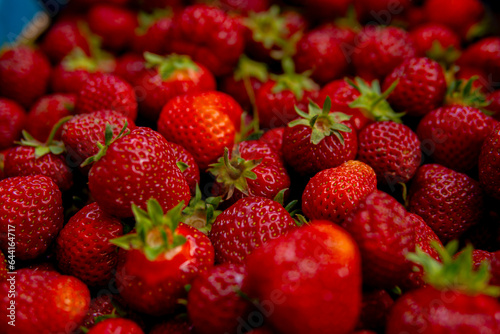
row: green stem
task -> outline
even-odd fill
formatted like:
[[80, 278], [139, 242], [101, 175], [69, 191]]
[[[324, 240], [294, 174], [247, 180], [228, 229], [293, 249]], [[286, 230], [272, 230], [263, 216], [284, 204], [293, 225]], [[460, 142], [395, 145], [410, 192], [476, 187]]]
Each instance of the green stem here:
[[62, 118], [53, 126], [46, 142], [45, 141], [45, 146], [50, 146], [52, 143], [57, 132], [61, 126], [72, 118], [74, 116], [67, 116], [63, 118]]

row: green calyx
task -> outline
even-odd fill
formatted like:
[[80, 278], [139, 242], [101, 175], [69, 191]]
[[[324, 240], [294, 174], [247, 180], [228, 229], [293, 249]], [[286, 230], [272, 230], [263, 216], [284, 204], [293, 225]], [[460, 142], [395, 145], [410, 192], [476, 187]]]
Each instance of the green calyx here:
[[190, 201], [188, 206], [182, 211], [183, 221], [186, 224], [196, 228], [207, 235], [211, 229], [211, 227], [217, 217], [223, 211], [217, 210], [217, 208], [222, 199], [221, 197], [209, 197], [203, 200], [201, 191], [197, 184], [195, 195]]
[[408, 253], [407, 258], [411, 261], [422, 266], [424, 274], [423, 278], [425, 282], [440, 290], [449, 289], [456, 290], [471, 295], [483, 294], [495, 297], [500, 296], [500, 287], [489, 285], [491, 275], [488, 261], [483, 261], [478, 269], [474, 271], [473, 264], [473, 247], [469, 244], [458, 254], [454, 256], [458, 250], [459, 245], [457, 239], [449, 243], [444, 247], [434, 240], [430, 243], [438, 252], [442, 262], [435, 260], [432, 256], [422, 251], [418, 246], [415, 253]]
[[288, 187], [284, 189], [280, 190], [273, 199], [274, 201], [278, 203], [285, 208], [285, 209], [290, 215], [296, 224], [299, 227], [307, 223], [308, 223], [306, 218], [301, 214], [302, 212], [301, 210], [296, 208], [296, 206], [298, 202], [298, 200], [293, 200], [290, 202], [285, 206], [284, 201], [284, 196], [287, 191], [288, 191]]
[[262, 82], [267, 82], [269, 75], [266, 64], [252, 60], [245, 55], [242, 55], [239, 59], [237, 67], [234, 72], [234, 80], [239, 81], [249, 78], [255, 78]]
[[99, 150], [97, 154], [86, 159], [79, 167], [84, 167], [97, 161], [101, 159], [106, 153], [108, 148], [112, 144], [117, 140], [129, 134], [131, 132], [128, 128], [128, 122], [125, 123], [119, 134], [115, 137], [113, 137], [113, 129], [110, 124], [106, 124], [105, 133], [105, 140], [104, 144], [97, 142], [97, 147], [98, 145]]
[[144, 35], [151, 26], [158, 21], [163, 18], [167, 17], [171, 17], [173, 14], [171, 8], [167, 7], [168, 8], [159, 8], [155, 9], [152, 13], [148, 13], [143, 11], [140, 11], [137, 17], [138, 21], [138, 26], [136, 29], [136, 33], [139, 35]]
[[45, 143], [42, 143], [33, 138], [28, 132], [24, 130], [22, 131], [23, 137], [20, 142], [16, 142], [22, 146], [27, 146], [35, 148], [35, 158], [37, 159], [47, 154], [51, 153], [55, 155], [59, 155], [65, 152], [65, 147], [63, 141], [55, 141], [54, 138], [56, 134], [63, 124], [72, 118], [72, 116], [66, 116], [68, 117], [61, 118], [53, 127]]
[[79, 48], [75, 48], [61, 61], [65, 69], [69, 71], [84, 70], [89, 71], [87, 72], [93, 73], [98, 70], [98, 64], [95, 58], [88, 56], [83, 50]]
[[272, 74], [271, 77], [276, 83], [272, 89], [272, 93], [276, 94], [283, 91], [288, 90], [292, 92], [298, 100], [302, 99], [304, 95], [304, 91], [310, 91], [318, 88], [317, 84], [309, 78], [310, 70], [300, 74], [295, 72], [295, 68], [293, 60], [288, 57], [282, 60], [282, 65], [284, 74], [278, 75]]
[[315, 145], [319, 144], [324, 138], [329, 136], [334, 135], [338, 138], [342, 145], [345, 145], [344, 141], [343, 132], [352, 132], [351, 128], [341, 122], [347, 121], [352, 117], [340, 112], [336, 112], [330, 113], [331, 105], [330, 97], [326, 97], [322, 110], [318, 105], [311, 101], [308, 106], [308, 113], [303, 112], [295, 105], [295, 109], [300, 118], [289, 122], [288, 126], [293, 127], [299, 125], [309, 126], [312, 129], [310, 142]]
[[487, 110], [487, 106], [491, 103], [487, 101], [485, 94], [484, 95], [479, 88], [474, 88], [473, 85], [476, 80], [478, 80], [478, 76], [473, 76], [472, 78], [466, 81], [461, 79], [455, 80], [450, 83], [448, 87], [447, 93], [445, 99], [445, 104], [450, 105], [463, 105], [481, 109], [484, 113], [489, 115], [494, 114]]
[[348, 28], [353, 30], [357, 32], [361, 31], [362, 27], [358, 19], [356, 10], [354, 5], [350, 5], [348, 8], [345, 16], [335, 19], [335, 26], [342, 28]]
[[145, 52], [144, 57], [146, 61], [146, 68], [157, 68], [162, 80], [166, 80], [170, 78], [173, 73], [178, 70], [192, 70], [196, 72], [200, 70], [199, 66], [187, 55], [181, 55], [173, 54], [165, 57], [155, 54], [149, 52]]
[[241, 157], [237, 149], [237, 148], [231, 153], [231, 159], [229, 159], [229, 151], [226, 146], [223, 157], [219, 158], [217, 163], [212, 164], [210, 169], [207, 170], [215, 176], [218, 183], [224, 186], [224, 194], [226, 198], [231, 198], [235, 190], [237, 190], [248, 196], [249, 192], [247, 179], [255, 180], [257, 176], [252, 170], [261, 163], [262, 159], [252, 160], [246, 160]]
[[442, 45], [439, 41], [433, 41], [432, 47], [426, 52], [426, 56], [436, 61], [441, 64], [446, 68], [447, 68], [454, 64], [456, 60], [460, 57], [461, 53], [459, 50], [452, 46], [445, 48]]
[[147, 203], [147, 212], [132, 203], [132, 209], [136, 223], [135, 227], [136, 232], [125, 235], [111, 240], [112, 243], [126, 250], [135, 249], [142, 250], [149, 261], [153, 261], [161, 254], [173, 249], [186, 243], [187, 239], [183, 236], [177, 233], [176, 230], [179, 224], [183, 219], [182, 211], [184, 207], [184, 201], [181, 202], [165, 214], [160, 204], [154, 199], [149, 199]]
[[405, 113], [396, 113], [391, 107], [386, 99], [396, 87], [399, 82], [399, 80], [394, 81], [390, 87], [384, 92], [381, 91], [379, 80], [374, 80], [370, 86], [361, 78], [357, 77], [354, 81], [346, 79], [347, 83], [359, 91], [360, 95], [357, 99], [349, 104], [349, 108], [359, 108], [365, 116], [376, 121], [393, 121], [398, 123], [402, 123], [401, 118]]

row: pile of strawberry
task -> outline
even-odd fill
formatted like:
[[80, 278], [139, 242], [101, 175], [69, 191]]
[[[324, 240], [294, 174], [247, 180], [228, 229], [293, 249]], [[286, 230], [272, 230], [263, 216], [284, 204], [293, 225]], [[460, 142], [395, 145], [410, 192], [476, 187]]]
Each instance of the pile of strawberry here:
[[0, 51], [0, 333], [186, 333], [209, 334], [238, 333], [391, 333], [500, 333], [500, 89], [500, 39], [494, 24], [496, 15], [478, 0], [316, 0], [312, 1], [230, 0], [206, 1], [158, 0], [73, 0], [35, 44], [12, 44]]

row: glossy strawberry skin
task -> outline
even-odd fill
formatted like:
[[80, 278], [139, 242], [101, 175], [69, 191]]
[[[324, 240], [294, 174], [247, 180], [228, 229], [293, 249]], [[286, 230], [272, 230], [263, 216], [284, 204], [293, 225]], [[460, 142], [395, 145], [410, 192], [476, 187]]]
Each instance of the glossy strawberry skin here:
[[466, 106], [454, 105], [439, 108], [426, 115], [420, 122], [417, 129], [417, 134], [422, 143], [422, 148], [423, 152], [431, 155], [435, 162], [458, 171], [466, 171], [477, 165], [481, 146], [486, 137], [493, 128], [496, 122], [491, 117], [484, 114], [478, 109]]
[[79, 48], [88, 55], [90, 55], [89, 43], [84, 35], [78, 27], [78, 23], [73, 21], [65, 20], [64, 21], [56, 22], [47, 32], [42, 42], [41, 46], [44, 52], [54, 64], [58, 63], [75, 48]]
[[53, 69], [50, 81], [50, 86], [53, 92], [58, 93], [63, 93], [78, 94], [90, 79], [93, 76], [94, 72], [87, 69], [73, 69], [66, 65], [63, 61]]
[[498, 124], [488, 136], [482, 146], [479, 158], [479, 180], [485, 191], [500, 200], [500, 124]]
[[[62, 275], [54, 271], [36, 271], [32, 269], [20, 269], [15, 276], [16, 289], [15, 306], [16, 313], [15, 332], [5, 319], [0, 322], [0, 332], [5, 333], [38, 333], [42, 334], [63, 333], [76, 330], [82, 322], [90, 302], [90, 292], [86, 285], [75, 277]], [[10, 282], [0, 283], [1, 298], [0, 303], [2, 309], [7, 310], [12, 299], [8, 298]]]
[[112, 314], [114, 310], [116, 311], [115, 306], [112, 304], [117, 301], [113, 299], [111, 294], [102, 294], [92, 299], [85, 317], [81, 325], [89, 329], [94, 326], [96, 318], [100, 316]]
[[[244, 44], [244, 39], [242, 30], [237, 20], [231, 17], [220, 9], [203, 4], [198, 4], [187, 7], [175, 17], [172, 32], [172, 38], [169, 51], [178, 54], [186, 54], [192, 57], [195, 61], [199, 62], [208, 68], [214, 75], [218, 76], [229, 74], [243, 52]], [[205, 19], [199, 20], [200, 16]]]
[[174, 143], [168, 142], [169, 145], [175, 157], [175, 162], [182, 162], [188, 165], [188, 166], [182, 173], [186, 180], [189, 186], [190, 190], [192, 196], [194, 196], [196, 190], [196, 186], [200, 184], [200, 173], [199, 168], [193, 156], [184, 148], [180, 145]]
[[[188, 302], [187, 307], [189, 317], [197, 333], [203, 334], [235, 332], [238, 325], [237, 317], [244, 317], [250, 308], [250, 304], [239, 295], [237, 294], [236, 290], [241, 290], [246, 271], [244, 266], [230, 264], [214, 266], [209, 271], [202, 274], [194, 280], [188, 295]], [[205, 311], [215, 305], [219, 305], [209, 313]]]
[[336, 223], [341, 223], [345, 218], [358, 204], [361, 200], [376, 189], [376, 175], [373, 169], [369, 166], [359, 161], [351, 160], [337, 167], [324, 170], [316, 174], [308, 183], [302, 195], [302, 209], [305, 215], [310, 219], [326, 219]]
[[420, 25], [410, 31], [410, 38], [411, 38], [416, 50], [416, 56], [421, 57], [428, 56], [428, 52], [432, 49], [434, 43], [438, 42], [444, 50], [450, 47], [460, 50], [461, 48], [460, 43], [460, 39], [453, 30], [442, 24], [430, 22]]
[[9, 271], [7, 268], [7, 260], [5, 256], [1, 250], [0, 252], [0, 283], [6, 280], [7, 278], [7, 274]]
[[283, 158], [283, 153], [282, 148], [283, 140], [283, 136], [285, 129], [285, 127], [280, 127], [276, 128], [270, 129], [263, 134], [259, 140], [265, 143], [275, 151], [282, 160]]
[[270, 199], [259, 197], [247, 197], [238, 201], [219, 215], [212, 226], [210, 237], [215, 250], [215, 258], [217, 263], [231, 263], [238, 264], [243, 263], [246, 257], [255, 250], [268, 242], [281, 236], [296, 228], [296, 224], [287, 211], [278, 203]]
[[409, 190], [409, 203], [408, 210], [422, 217], [425, 221], [434, 231], [443, 242], [447, 242], [460, 236], [465, 230], [479, 222], [483, 213], [483, 198], [482, 191], [478, 182], [464, 174], [456, 172], [440, 165], [434, 164], [429, 164], [420, 167], [415, 176]]
[[25, 108], [29, 108], [34, 102], [46, 92], [51, 70], [50, 63], [44, 54], [27, 46], [19, 45], [4, 52], [0, 57], [0, 76], [2, 79], [0, 83], [0, 95], [4, 97], [15, 101]]
[[[156, 199], [164, 210], [171, 209], [183, 200], [186, 206], [190, 199], [189, 187], [183, 175], [176, 165], [175, 156], [165, 140], [160, 134], [149, 128], [140, 127], [116, 141], [108, 148], [105, 156], [93, 164], [89, 174], [89, 188], [92, 195], [96, 200], [102, 210], [109, 214], [123, 218], [132, 216], [131, 205], [133, 203], [142, 209], [146, 209], [146, 202], [151, 198]], [[149, 186], [154, 179], [154, 187]]]
[[483, 69], [488, 75], [488, 80], [494, 83], [500, 80], [500, 37], [488, 37], [482, 39], [468, 47], [457, 61], [457, 65], [464, 67], [471, 67]]
[[191, 284], [193, 279], [213, 266], [214, 258], [214, 250], [208, 238], [203, 233], [192, 227], [181, 223], [175, 231], [185, 237], [188, 241], [179, 248], [174, 249], [168, 253], [160, 256], [154, 261], [149, 261], [140, 250], [120, 251], [116, 277], [118, 290], [125, 301], [130, 307], [140, 312], [152, 315], [163, 315], [172, 313], [179, 307], [178, 298], [186, 298], [185, 284]]
[[142, 330], [136, 323], [131, 320], [123, 318], [109, 318], [111, 319], [106, 319], [98, 323], [89, 330], [88, 333], [93, 334], [106, 334], [110, 333], [131, 334], [145, 334]]
[[78, 94], [75, 110], [77, 114], [84, 114], [104, 110], [114, 110], [126, 116], [133, 122], [137, 116], [137, 102], [133, 88], [119, 77], [109, 74], [95, 74], [85, 83]]
[[495, 333], [499, 331], [498, 316], [500, 309], [498, 302], [494, 298], [483, 295], [469, 295], [452, 290], [440, 291], [430, 286], [409, 292], [397, 300], [388, 317], [386, 334], [411, 333], [423, 333], [423, 334], [452, 332], [461, 333]]
[[132, 44], [132, 50], [136, 53], [141, 55], [145, 52], [149, 52], [157, 54], [165, 54], [168, 49], [168, 44], [171, 37], [172, 25], [173, 25], [171, 17], [163, 17], [154, 22], [147, 29], [147, 30], [141, 33], [137, 33], [137, 28], [135, 34], [133, 35]]
[[34, 259], [45, 252], [57, 235], [63, 225], [63, 210], [61, 193], [56, 184], [48, 177], [39, 175], [29, 176], [12, 177], [0, 181], [0, 196], [4, 199], [0, 208], [0, 215], [2, 219], [0, 227], [0, 242], [1, 248], [5, 253], [8, 248], [7, 238], [9, 225], [15, 227], [16, 258], [22, 260]]
[[18, 140], [21, 136], [22, 129], [24, 129], [26, 121], [26, 113], [20, 105], [14, 101], [9, 99], [4, 98], [0, 98], [0, 150], [6, 149], [14, 145], [14, 141]]
[[312, 221], [310, 225], [302, 227], [281, 238], [266, 245], [249, 256], [247, 263], [248, 276], [244, 282], [243, 289], [249, 296], [273, 303], [274, 309], [266, 319], [278, 331], [284, 333], [330, 333], [333, 327], [337, 333], [352, 333], [360, 311], [361, 295], [361, 267], [359, 251], [353, 239], [341, 228], [327, 221]]
[[393, 187], [400, 182], [406, 183], [412, 178], [420, 164], [421, 158], [420, 141], [417, 136], [410, 128], [405, 125], [389, 121], [371, 123], [359, 133], [358, 159], [363, 162], [371, 166], [375, 171], [377, 175], [377, 180], [379, 184], [387, 184]]
[[136, 88], [136, 93], [138, 100], [142, 99], [143, 97], [140, 92], [136, 86], [140, 79], [144, 74], [147, 70], [146, 67], [146, 63], [143, 55], [138, 55], [134, 53], [126, 53], [117, 59], [116, 66], [113, 73], [123, 79], [131, 85]]

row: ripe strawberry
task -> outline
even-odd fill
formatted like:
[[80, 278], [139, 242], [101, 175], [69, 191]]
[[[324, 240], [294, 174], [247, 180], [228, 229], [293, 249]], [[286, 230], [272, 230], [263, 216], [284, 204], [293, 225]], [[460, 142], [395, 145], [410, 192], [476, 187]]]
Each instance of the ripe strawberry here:
[[0, 151], [0, 180], [1, 180], [7, 177], [6, 176], [4, 172], [4, 166], [5, 154], [7, 150], [4, 151]]
[[400, 28], [395, 27], [367, 26], [356, 36], [359, 42], [352, 51], [352, 60], [357, 74], [366, 80], [382, 79], [391, 72], [404, 61], [415, 56], [415, 49], [408, 33]]
[[456, 33], [445, 25], [440, 24], [438, 23], [430, 22], [419, 25], [410, 31], [410, 37], [416, 49], [416, 56], [421, 57], [428, 57], [439, 62], [452, 63], [459, 57], [459, 51], [461, 50], [460, 39]]
[[281, 236], [296, 228], [295, 222], [290, 215], [279, 203], [267, 198], [259, 197], [250, 197], [241, 199], [220, 214], [216, 219], [209, 235], [215, 250], [215, 258], [217, 263], [243, 263], [246, 257], [256, 249], [272, 240]]
[[219, 157], [223, 155], [224, 147], [232, 147], [235, 134], [239, 127], [242, 110], [235, 100], [225, 93], [212, 91], [178, 96], [170, 100], [164, 107], [158, 121], [158, 130], [167, 140], [181, 145], [192, 154], [201, 170], [205, 170], [210, 164], [216, 162]]
[[200, 183], [200, 173], [199, 168], [192, 155], [184, 148], [180, 145], [174, 143], [168, 142], [169, 145], [174, 155], [176, 163], [179, 167], [179, 162], [182, 166], [181, 171], [187, 182], [190, 189], [191, 195], [194, 196], [197, 185]]
[[186, 320], [175, 319], [164, 322], [160, 323], [156, 325], [151, 329], [150, 334], [189, 334], [193, 333], [193, 325]]
[[488, 83], [497, 83], [500, 79], [500, 37], [489, 37], [482, 39], [466, 48], [461, 56], [457, 61], [457, 65], [461, 67], [469, 67], [482, 69], [488, 76]]
[[360, 309], [361, 297], [361, 262], [358, 247], [352, 238], [342, 228], [327, 221], [312, 221], [310, 225], [299, 228], [285, 236], [267, 244], [250, 255], [247, 260], [248, 275], [243, 284], [243, 291], [253, 297], [274, 307], [271, 312], [264, 311], [271, 326], [281, 333], [331, 333], [333, 327], [336, 333], [351, 333], [356, 324]]
[[478, 109], [472, 107], [457, 105], [450, 105], [434, 110], [425, 116], [420, 122], [417, 129], [417, 134], [421, 141], [423, 151], [431, 156], [435, 162], [458, 171], [467, 171], [477, 165], [481, 146], [486, 138], [493, 128], [496, 122], [493, 118], [484, 114]]
[[326, 219], [339, 225], [345, 218], [358, 204], [365, 197], [376, 189], [376, 175], [373, 169], [361, 161], [350, 160], [337, 167], [324, 170], [318, 173], [310, 179], [302, 195], [302, 209], [305, 215], [310, 219]]
[[128, 334], [144, 334], [144, 333], [140, 326], [131, 320], [123, 318], [108, 318], [99, 322], [86, 333], [95, 334], [107, 334], [111, 333]]
[[96, 111], [105, 110], [114, 110], [128, 117], [131, 121], [135, 121], [137, 114], [137, 102], [133, 88], [126, 82], [114, 75], [110, 74], [104, 74], [96, 73], [84, 84], [78, 94], [75, 111], [79, 114], [91, 113]]
[[[188, 295], [187, 312], [190, 319], [197, 333], [201, 334], [224, 333], [231, 333], [235, 332], [238, 326], [238, 317], [244, 317], [250, 308], [250, 304], [236, 292], [241, 289], [246, 272], [244, 266], [231, 264], [221, 264], [223, 265], [213, 267], [208, 271], [200, 275], [194, 280]], [[212, 308], [211, 312], [207, 313], [206, 310]], [[214, 309], [213, 305], [218, 305]]]
[[[118, 58], [117, 61], [116, 67], [112, 73], [118, 76], [130, 84], [130, 85], [135, 86], [146, 70], [146, 64], [143, 56], [132, 53], [126, 53]], [[141, 93], [136, 87], [136, 95], [139, 101], [142, 98]]]
[[56, 184], [48, 177], [40, 175], [30, 176], [11, 177], [0, 181], [0, 196], [3, 200], [0, 209], [1, 222], [0, 227], [0, 247], [2, 251], [6, 252], [8, 248], [8, 227], [15, 227], [16, 258], [22, 260], [34, 259], [44, 253], [63, 226], [63, 210], [61, 193]]
[[399, 182], [406, 183], [412, 178], [421, 162], [421, 156], [420, 141], [417, 136], [410, 128], [405, 125], [390, 121], [376, 122], [365, 127], [359, 134], [358, 155], [359, 160], [371, 166], [377, 175], [377, 180], [379, 184], [387, 184], [393, 188]]
[[110, 315], [114, 312], [117, 313], [115, 306], [112, 304], [117, 302], [113, 299], [111, 294], [101, 294], [91, 300], [88, 310], [84, 319], [81, 326], [89, 329], [94, 326], [96, 319], [102, 316]]
[[495, 90], [491, 92], [486, 96], [486, 101], [489, 103], [487, 107], [488, 110], [493, 113], [492, 117], [498, 121], [500, 121], [500, 90]]
[[122, 218], [132, 216], [131, 203], [141, 208], [146, 208], [146, 203], [151, 197], [158, 200], [162, 208], [166, 210], [172, 208], [181, 202], [188, 203], [190, 198], [189, 186], [176, 164], [175, 157], [167, 142], [160, 134], [149, 128], [141, 127], [133, 130], [127, 135], [119, 137], [110, 143], [111, 131], [106, 130], [106, 143], [103, 149], [95, 157], [94, 163], [89, 173], [89, 187], [91, 194], [104, 212]]
[[367, 328], [381, 331], [385, 327], [387, 316], [390, 309], [394, 303], [393, 299], [387, 291], [382, 289], [376, 289], [374, 290], [364, 291], [362, 297], [361, 313], [356, 328]]
[[10, 301], [15, 300], [15, 327], [6, 323], [13, 319], [3, 319], [0, 323], [0, 332], [5, 333], [37, 333], [44, 334], [73, 332], [82, 323], [90, 303], [90, 292], [86, 285], [75, 277], [62, 275], [54, 271], [37, 271], [30, 269], [20, 269], [15, 276], [15, 291], [16, 297], [12, 299], [8, 297], [11, 282], [0, 283], [0, 304], [3, 310], [7, 310], [10, 305]]
[[458, 237], [470, 227], [478, 223], [483, 213], [483, 198], [481, 189], [478, 182], [466, 175], [436, 164], [428, 164], [419, 168], [412, 182], [409, 192], [409, 201], [408, 210], [422, 217], [427, 224], [432, 228], [443, 242], [449, 241]]
[[4, 281], [8, 278], [8, 274], [9, 270], [7, 269], [8, 263], [6, 258], [2, 251], [0, 251], [0, 283]]
[[165, 54], [168, 49], [168, 44], [171, 37], [172, 23], [172, 12], [166, 7], [162, 7], [166, 9], [158, 7], [151, 14], [144, 12], [140, 12], [138, 15], [138, 26], [135, 30], [135, 34], [133, 36], [131, 44], [132, 50], [136, 53], [141, 55], [145, 52], [149, 52], [157, 54]]
[[131, 11], [125, 8], [109, 4], [97, 4], [91, 8], [88, 13], [87, 21], [92, 32], [96, 34], [102, 38], [103, 46], [112, 50], [117, 51], [122, 50], [130, 45], [131, 39], [138, 24], [136, 15]]
[[25, 126], [26, 122], [26, 113], [20, 105], [14, 101], [4, 98], [0, 98], [0, 150], [3, 150], [12, 146], [13, 146], [14, 142], [20, 138], [22, 130]]
[[192, 61], [189, 56], [181, 55], [172, 55], [164, 57], [150, 53], [145, 53], [146, 67], [151, 69], [148, 71], [144, 71], [142, 76], [138, 78], [137, 83], [143, 91], [143, 98], [139, 100], [139, 106], [142, 115], [152, 120], [157, 121], [163, 107], [168, 101], [177, 96], [189, 93], [195, 93], [215, 90], [216, 86], [215, 77], [202, 65]]
[[479, 179], [484, 190], [495, 198], [500, 199], [500, 124], [498, 124], [486, 138], [482, 146], [479, 158]]
[[89, 42], [78, 26], [77, 22], [66, 20], [60, 21], [52, 25], [45, 35], [41, 43], [42, 50], [54, 64], [57, 64], [75, 48], [79, 48], [84, 51], [85, 54], [90, 55], [90, 49]]
[[245, 15], [247, 15], [252, 12], [256, 13], [261, 12], [267, 10], [270, 6], [270, 0], [243, 0], [245, 1], [237, 0], [218, 0], [218, 6], [222, 9], [226, 11], [236, 12]]
[[170, 52], [189, 55], [193, 60], [202, 64], [208, 68], [214, 75], [218, 76], [229, 74], [237, 62], [243, 51], [244, 45], [244, 39], [242, 30], [237, 20], [233, 18], [220, 9], [204, 4], [196, 4], [184, 8], [183, 11], [175, 16], [172, 29], [172, 38], [170, 41]]
[[0, 82], [0, 96], [13, 100], [25, 108], [29, 108], [37, 99], [46, 93], [50, 76], [51, 69], [50, 64], [45, 55], [41, 52], [30, 47], [21, 44], [12, 48], [8, 49], [0, 55], [0, 76], [2, 79]]
[[152, 199], [147, 202], [148, 213], [134, 205], [132, 207], [136, 221], [136, 232], [114, 240], [112, 242], [125, 249], [119, 254], [119, 262], [116, 275], [117, 287], [121, 296], [130, 307], [140, 312], [152, 315], [163, 315], [173, 313], [179, 305], [177, 299], [186, 297], [185, 285], [190, 284], [196, 276], [208, 270], [213, 264], [214, 251], [209, 239], [201, 232], [190, 226], [180, 223], [183, 204], [181, 203], [164, 215], [160, 205], [156, 200]]
[[240, 142], [230, 155], [229, 150], [225, 149], [224, 156], [219, 159], [217, 163], [211, 165], [208, 171], [216, 177], [215, 193], [228, 199], [230, 203], [234, 203], [238, 199], [249, 196], [251, 197], [256, 196], [272, 199], [282, 190], [290, 187], [290, 179], [282, 161], [276, 153], [266, 144], [261, 141], [255, 140]]
[[270, 129], [268, 130], [263, 134], [259, 140], [265, 143], [283, 160], [283, 153], [282, 148], [283, 140], [283, 136], [285, 129], [285, 127], [278, 127], [276, 128]]
[[298, 109], [295, 111], [299, 114], [300, 118], [290, 122], [284, 131], [283, 138], [283, 145], [282, 150], [285, 161], [296, 171], [301, 174], [313, 174], [325, 169], [336, 167], [347, 161], [355, 158], [358, 146], [357, 133], [352, 130], [352, 126], [348, 121], [350, 117], [345, 114], [338, 112], [334, 112], [330, 113], [331, 107], [331, 101], [327, 97], [322, 110], [317, 104], [310, 102], [307, 113]]

